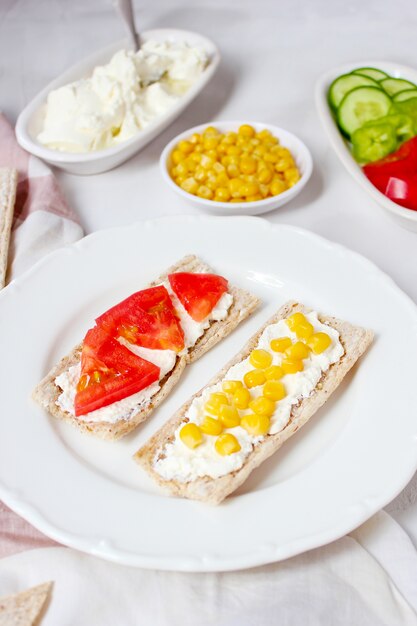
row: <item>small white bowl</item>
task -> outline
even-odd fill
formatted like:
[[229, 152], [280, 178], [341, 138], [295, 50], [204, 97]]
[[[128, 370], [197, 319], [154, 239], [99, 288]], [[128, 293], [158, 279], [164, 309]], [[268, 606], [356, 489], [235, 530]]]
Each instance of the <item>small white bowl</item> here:
[[[312, 157], [306, 145], [298, 138], [288, 131], [271, 125], [258, 122], [246, 121], [213, 121], [187, 130], [180, 134], [167, 144], [160, 157], [160, 164], [162, 175], [169, 187], [195, 207], [216, 215], [259, 215], [278, 208], [293, 199], [305, 186], [312, 173]], [[213, 126], [222, 132], [237, 131], [242, 124], [249, 124], [254, 127], [257, 132], [266, 129], [279, 139], [280, 143], [291, 151], [301, 176], [299, 181], [292, 187], [278, 195], [258, 201], [233, 203], [227, 202], [220, 202], [204, 199], [186, 192], [173, 181], [169, 173], [171, 165], [171, 155], [174, 148], [179, 141], [189, 138], [193, 133], [199, 133], [209, 126]]]
[[192, 46], [200, 46], [205, 50], [209, 58], [209, 63], [199, 78], [179, 101], [172, 108], [130, 139], [110, 148], [86, 153], [72, 153], [50, 149], [38, 142], [37, 137], [42, 127], [48, 93], [52, 90], [81, 78], [90, 76], [95, 67], [109, 62], [114, 53], [121, 49], [130, 47], [126, 40], [119, 41], [93, 54], [83, 61], [75, 65], [45, 87], [25, 108], [19, 116], [16, 125], [16, 134], [19, 144], [27, 151], [39, 157], [50, 164], [75, 174], [87, 175], [100, 173], [111, 169], [121, 164], [143, 148], [180, 115], [183, 111], [207, 84], [214, 74], [220, 61], [219, 51], [212, 41], [196, 33], [174, 29], [158, 29], [141, 33], [141, 38], [145, 41], [151, 39], [162, 41], [183, 41]]
[[417, 70], [410, 67], [383, 61], [361, 61], [340, 66], [325, 73], [318, 79], [315, 89], [315, 96], [317, 111], [331, 144], [339, 158], [347, 170], [352, 176], [379, 205], [383, 207], [398, 224], [407, 229], [417, 232], [417, 211], [405, 208], [391, 200], [376, 188], [367, 178], [358, 164], [353, 157], [347, 141], [340, 132], [328, 103], [327, 94], [330, 86], [334, 79], [343, 74], [352, 72], [355, 68], [366, 67], [374, 67], [383, 71], [395, 78], [403, 78], [417, 84]]

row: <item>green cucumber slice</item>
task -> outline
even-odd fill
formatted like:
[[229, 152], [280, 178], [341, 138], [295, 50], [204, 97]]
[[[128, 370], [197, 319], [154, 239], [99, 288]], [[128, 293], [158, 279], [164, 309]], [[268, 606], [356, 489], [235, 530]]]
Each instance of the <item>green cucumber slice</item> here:
[[403, 79], [388, 78], [383, 80], [379, 84], [389, 95], [393, 95], [401, 91], [409, 89], [417, 89], [417, 85], [416, 85], [411, 82]]
[[334, 80], [330, 86], [328, 94], [329, 103], [334, 110], [336, 110], [346, 94], [353, 89], [362, 86], [372, 86], [377, 87], [378, 83], [370, 78], [363, 76], [348, 74], [340, 76]]
[[395, 103], [405, 101], [413, 98], [417, 98], [417, 89], [406, 89], [408, 90], [404, 90], [397, 93], [393, 96], [393, 102]]
[[367, 124], [353, 132], [351, 140], [352, 140], [353, 156], [359, 163], [363, 164], [379, 160], [395, 150], [398, 144], [395, 129], [390, 123], [374, 123], [372, 124]]
[[369, 67], [362, 67], [364, 68], [359, 68], [353, 71], [352, 74], [365, 76], [370, 78], [377, 82], [385, 79], [389, 77], [386, 73], [381, 70], [375, 68]]
[[337, 116], [338, 123], [343, 132], [349, 136], [357, 129], [369, 122], [387, 115], [392, 105], [392, 100], [385, 92], [376, 87], [368, 86], [370, 87], [359, 87], [347, 93], [340, 104]]

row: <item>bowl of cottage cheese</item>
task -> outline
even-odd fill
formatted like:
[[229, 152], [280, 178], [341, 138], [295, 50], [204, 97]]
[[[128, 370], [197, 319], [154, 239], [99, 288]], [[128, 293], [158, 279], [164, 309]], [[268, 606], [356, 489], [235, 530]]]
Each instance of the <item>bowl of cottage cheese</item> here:
[[170, 29], [143, 32], [142, 38], [143, 44], [138, 52], [130, 51], [122, 41], [100, 51], [72, 68], [47, 86], [21, 113], [16, 124], [17, 139], [23, 148], [51, 164], [76, 174], [94, 174], [114, 168], [143, 148], [176, 118], [206, 85], [216, 70], [220, 57], [217, 49], [211, 41], [195, 33]]

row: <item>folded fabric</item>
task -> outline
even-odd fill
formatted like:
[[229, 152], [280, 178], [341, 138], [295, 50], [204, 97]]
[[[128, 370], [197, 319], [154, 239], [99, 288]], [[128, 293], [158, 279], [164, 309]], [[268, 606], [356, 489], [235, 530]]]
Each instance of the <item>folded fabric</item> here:
[[27, 269], [47, 253], [63, 245], [74, 242], [84, 235], [76, 213], [69, 207], [59, 188], [56, 180], [50, 169], [40, 160], [24, 151], [17, 143], [13, 129], [3, 114], [0, 112], [0, 167], [17, 168], [19, 176], [9, 254], [8, 282]]

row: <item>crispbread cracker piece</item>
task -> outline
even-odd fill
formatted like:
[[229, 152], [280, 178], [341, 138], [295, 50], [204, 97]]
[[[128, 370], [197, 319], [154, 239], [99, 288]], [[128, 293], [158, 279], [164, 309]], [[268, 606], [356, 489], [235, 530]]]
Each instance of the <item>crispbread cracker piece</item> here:
[[53, 586], [53, 582], [47, 582], [22, 592], [9, 596], [0, 599], [0, 626], [35, 626], [39, 625], [48, 599]]
[[[212, 322], [208, 328], [186, 355], [177, 358], [176, 366], [160, 382], [160, 388], [148, 404], [128, 420], [120, 420], [114, 423], [106, 422], [90, 422], [84, 421], [60, 409], [56, 402], [61, 392], [60, 388], [55, 385], [55, 378], [80, 360], [82, 344], [77, 346], [54, 367], [38, 385], [33, 392], [32, 397], [52, 415], [71, 423], [84, 432], [90, 433], [105, 439], [117, 439], [129, 433], [149, 417], [152, 412], [167, 396], [178, 381], [187, 364], [195, 361], [227, 335], [255, 310], [260, 301], [257, 297], [239, 288], [229, 285], [229, 291], [234, 297], [225, 320]], [[164, 281], [170, 273], [181, 272], [214, 272], [211, 268], [196, 256], [190, 254], [179, 261], [148, 286], [154, 286]]]
[[[282, 444], [306, 423], [325, 402], [357, 360], [366, 350], [372, 341], [373, 332], [332, 317], [319, 315], [319, 319], [337, 330], [340, 334], [340, 340], [346, 352], [338, 362], [330, 366], [329, 370], [323, 374], [316, 388], [308, 398], [303, 399], [292, 409], [289, 422], [280, 432], [265, 437], [261, 442], [254, 446], [253, 450], [246, 458], [241, 468], [217, 479], [206, 476], [189, 482], [181, 482], [174, 480], [165, 480], [153, 467], [155, 457], [162, 452], [166, 444], [174, 438], [175, 431], [184, 420], [185, 415], [193, 400], [202, 393], [202, 389], [188, 400], [166, 424], [135, 454], [134, 458], [160, 486], [173, 495], [202, 501], [212, 504], [218, 504], [241, 485], [255, 468], [280, 448]], [[296, 312], [308, 313], [312, 310], [295, 301], [289, 301], [281, 307], [275, 315], [267, 321], [234, 358], [207, 384], [207, 388], [221, 381], [230, 367], [246, 358], [256, 346], [262, 333], [266, 327]]]
[[4, 288], [6, 276], [8, 256], [9, 244], [17, 186], [17, 170], [8, 168], [0, 168], [0, 289]]

